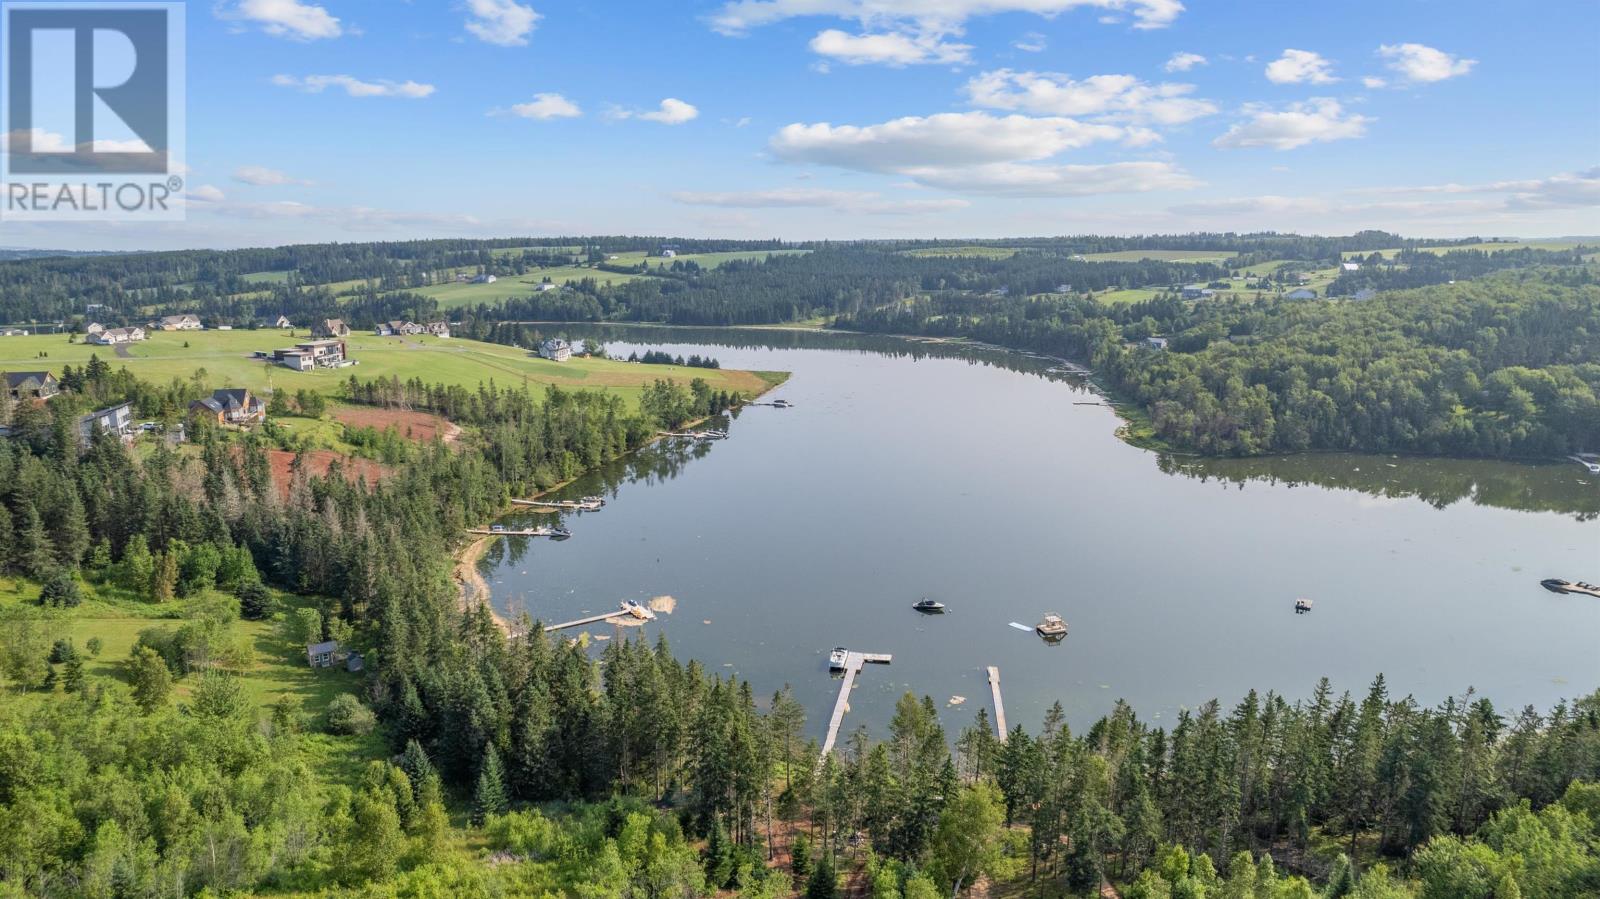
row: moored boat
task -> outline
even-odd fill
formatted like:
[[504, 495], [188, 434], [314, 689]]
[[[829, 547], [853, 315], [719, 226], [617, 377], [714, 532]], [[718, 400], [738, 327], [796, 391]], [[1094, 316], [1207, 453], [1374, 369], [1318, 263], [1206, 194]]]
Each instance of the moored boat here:
[[914, 609], [920, 612], [935, 614], [943, 613], [946, 609], [944, 604], [929, 598], [925, 597], [912, 605]]
[[1047, 613], [1035, 627], [1035, 631], [1042, 637], [1049, 639], [1058, 639], [1065, 636], [1068, 632], [1068, 624], [1056, 613]]
[[1305, 598], [1296, 598], [1294, 605], [1295, 613], [1303, 613], [1311, 611], [1313, 604], [1312, 600]]
[[847, 660], [848, 652], [845, 647], [836, 647], [829, 653], [829, 668], [835, 670], [841, 670], [845, 668]]
[[639, 602], [632, 600], [622, 600], [619, 605], [620, 609], [628, 613], [635, 618], [642, 620], [655, 620], [656, 616], [654, 612]]

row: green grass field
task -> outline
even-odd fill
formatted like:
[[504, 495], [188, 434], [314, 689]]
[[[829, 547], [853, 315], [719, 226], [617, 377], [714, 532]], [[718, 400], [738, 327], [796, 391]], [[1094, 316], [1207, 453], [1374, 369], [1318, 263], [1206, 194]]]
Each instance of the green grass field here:
[[1152, 299], [1159, 295], [1162, 291], [1156, 288], [1137, 288], [1131, 289], [1108, 291], [1094, 296], [1095, 301], [1108, 305], [1117, 305], [1130, 304]]
[[1012, 257], [1019, 251], [1015, 248], [980, 246], [954, 246], [950, 247], [941, 247], [921, 248], [902, 251], [904, 255], [926, 258], [980, 258], [1003, 259]]
[[668, 268], [675, 262], [693, 262], [703, 268], [715, 268], [732, 261], [761, 261], [770, 256], [799, 255], [809, 252], [809, 250], [779, 250], [734, 251], [693, 254], [680, 254], [670, 259], [663, 258], [659, 256], [648, 256], [645, 251], [631, 251], [607, 255], [618, 258], [606, 260], [607, 264], [616, 265], [635, 265], [647, 260], [652, 270], [659, 265]]
[[126, 346], [127, 357], [119, 356], [112, 348], [68, 342], [64, 334], [0, 338], [0, 371], [57, 370], [65, 363], [80, 367], [94, 354], [115, 367], [126, 367], [142, 379], [159, 382], [190, 378], [200, 368], [209, 387], [312, 389], [331, 395], [353, 375], [363, 380], [385, 377], [474, 386], [491, 381], [503, 386], [525, 385], [539, 390], [550, 383], [569, 388], [601, 388], [616, 391], [634, 403], [646, 385], [659, 377], [684, 383], [701, 376], [715, 388], [755, 395], [770, 386], [760, 373], [667, 366], [646, 366], [605, 359], [573, 359], [563, 364], [539, 359], [517, 348], [468, 340], [427, 337], [388, 338], [360, 332], [347, 339], [350, 356], [360, 364], [345, 369], [298, 372], [250, 358], [253, 351], [278, 349], [308, 338], [301, 332], [241, 331], [156, 332], [146, 341]]
[[[1566, 240], [1559, 239], [1493, 242], [1485, 242], [1453, 246], [1421, 247], [1420, 251], [1440, 254], [1458, 250], [1473, 250], [1493, 253], [1500, 251], [1528, 249], [1537, 249], [1551, 251], [1571, 250], [1579, 246], [1600, 246], [1600, 238], [1592, 239]], [[1343, 254], [1345, 258], [1359, 257], [1364, 258], [1370, 255], [1372, 251], [1348, 251]], [[1386, 259], [1392, 258], [1399, 253], [1399, 248], [1377, 251]]]
[[1151, 260], [1175, 262], [1222, 262], [1233, 257], [1233, 253], [1203, 250], [1132, 250], [1087, 254], [1081, 257], [1087, 261], [1134, 261]]
[[436, 299], [442, 309], [453, 309], [485, 303], [493, 304], [512, 298], [526, 297], [536, 293], [538, 284], [548, 277], [552, 283], [561, 284], [589, 278], [606, 285], [635, 280], [643, 275], [623, 274], [576, 266], [546, 268], [520, 277], [503, 277], [492, 283], [454, 282], [419, 288], [413, 292]]
[[287, 282], [290, 270], [275, 270], [242, 274], [240, 279], [253, 284], [281, 284]]

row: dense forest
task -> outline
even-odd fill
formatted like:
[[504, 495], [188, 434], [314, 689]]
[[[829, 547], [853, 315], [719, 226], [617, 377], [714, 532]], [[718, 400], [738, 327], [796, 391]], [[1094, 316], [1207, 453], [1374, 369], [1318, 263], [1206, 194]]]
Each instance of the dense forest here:
[[[463, 605], [448, 572], [464, 526], [488, 519], [506, 503], [621, 455], [664, 428], [726, 408], [735, 398], [660, 380], [646, 389], [637, 413], [607, 393], [460, 387], [353, 378], [339, 391], [346, 402], [433, 410], [473, 429], [467, 441], [424, 443], [375, 483], [293, 467], [285, 490], [272, 482], [268, 436], [195, 428], [190, 447], [155, 446], [141, 454], [104, 436], [80, 440], [75, 416], [92, 399], [176, 403], [191, 385], [160, 391], [100, 365], [86, 367], [57, 401], [0, 409], [14, 430], [0, 445], [0, 576], [30, 586], [0, 611], [0, 895], [115, 897], [325, 891], [328, 895], [682, 897], [732, 890], [741, 895], [929, 899], [1000, 881], [1083, 895], [1114, 879], [1132, 896], [1585, 897], [1600, 883], [1600, 692], [1545, 710], [1501, 710], [1471, 692], [1432, 708], [1392, 693], [1381, 676], [1356, 697], [1319, 683], [1304, 702], [1254, 692], [1229, 708], [1213, 701], [1159, 728], [1123, 704], [1079, 734], [1054, 709], [1036, 732], [1019, 727], [999, 740], [982, 710], [961, 734], [945, 734], [931, 699], [905, 695], [883, 735], [857, 731], [824, 760], [806, 733], [804, 712], [785, 688], [770, 696], [675, 657], [666, 642], [614, 641], [597, 654], [580, 642], [556, 641], [525, 619], [502, 628], [480, 604]], [[333, 638], [366, 658], [358, 685], [313, 717], [292, 697], [261, 710], [248, 696], [252, 651], [240, 628], [267, 619], [299, 645]], [[104, 647], [71, 639], [72, 615], [88, 591], [170, 614], [175, 626], [142, 630], [111, 678], [87, 673]], [[1484, 358], [1565, 360], [1531, 322], [1560, 322], [1560, 308], [1508, 321], [1496, 348], [1473, 346]], [[1440, 344], [1488, 338], [1446, 303], [1427, 332]], [[367, 739], [363, 755], [328, 761], [329, 739]]]
[[[1600, 446], [1600, 289], [1591, 268], [1583, 267], [1505, 273], [1471, 282], [1383, 294], [1364, 302], [1313, 303], [1220, 296], [1188, 303], [1174, 296], [1114, 308], [1078, 298], [978, 298], [948, 292], [843, 318], [843, 327], [882, 332], [960, 336], [1087, 361], [1103, 383], [1147, 413], [1154, 436], [1175, 447], [1206, 453], [1243, 455], [1310, 450], [1361, 450], [1485, 456], [1559, 456]], [[1145, 338], [1164, 335], [1165, 349], [1144, 345]]]

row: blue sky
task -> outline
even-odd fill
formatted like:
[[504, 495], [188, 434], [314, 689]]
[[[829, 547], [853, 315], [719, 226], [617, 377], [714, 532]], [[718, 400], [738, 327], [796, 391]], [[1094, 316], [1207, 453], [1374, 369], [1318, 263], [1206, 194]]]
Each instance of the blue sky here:
[[537, 0], [225, 0], [188, 4], [187, 223], [167, 225], [0, 225], [0, 245], [149, 248], [516, 234], [635, 233], [800, 239], [1277, 229], [1326, 234], [1379, 227], [1417, 236], [1600, 234], [1600, 4], [1549, 0], [1534, 7], [1436, 0], [1322, 3], [1143, 0], [752, 0], [671, 4]]

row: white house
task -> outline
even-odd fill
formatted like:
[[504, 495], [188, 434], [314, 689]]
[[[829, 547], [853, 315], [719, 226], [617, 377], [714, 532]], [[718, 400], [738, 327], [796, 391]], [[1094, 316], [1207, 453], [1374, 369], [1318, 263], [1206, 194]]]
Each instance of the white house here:
[[572, 354], [571, 348], [567, 341], [559, 338], [551, 338], [542, 342], [538, 348], [538, 355], [542, 358], [553, 361], [562, 362], [569, 360]]
[[111, 346], [145, 340], [147, 335], [144, 329], [137, 326], [123, 328], [104, 328], [87, 336], [86, 342], [91, 344]]
[[659, 254], [664, 258], [674, 258], [677, 254], [675, 250], [671, 249], [662, 249]]
[[1152, 336], [1144, 339], [1142, 345], [1147, 348], [1162, 350], [1168, 349], [1168, 338], [1159, 336]]
[[1342, 271], [1351, 272], [1359, 271], [1361, 267], [1359, 263], [1355, 262], [1343, 262], [1341, 266]]
[[498, 280], [497, 276], [490, 274], [482, 274], [472, 278], [472, 283], [482, 283], [486, 284], [490, 283], [494, 283]]
[[177, 331], [202, 330], [202, 323], [196, 314], [182, 314], [165, 316], [152, 323], [154, 329], [165, 331]]

